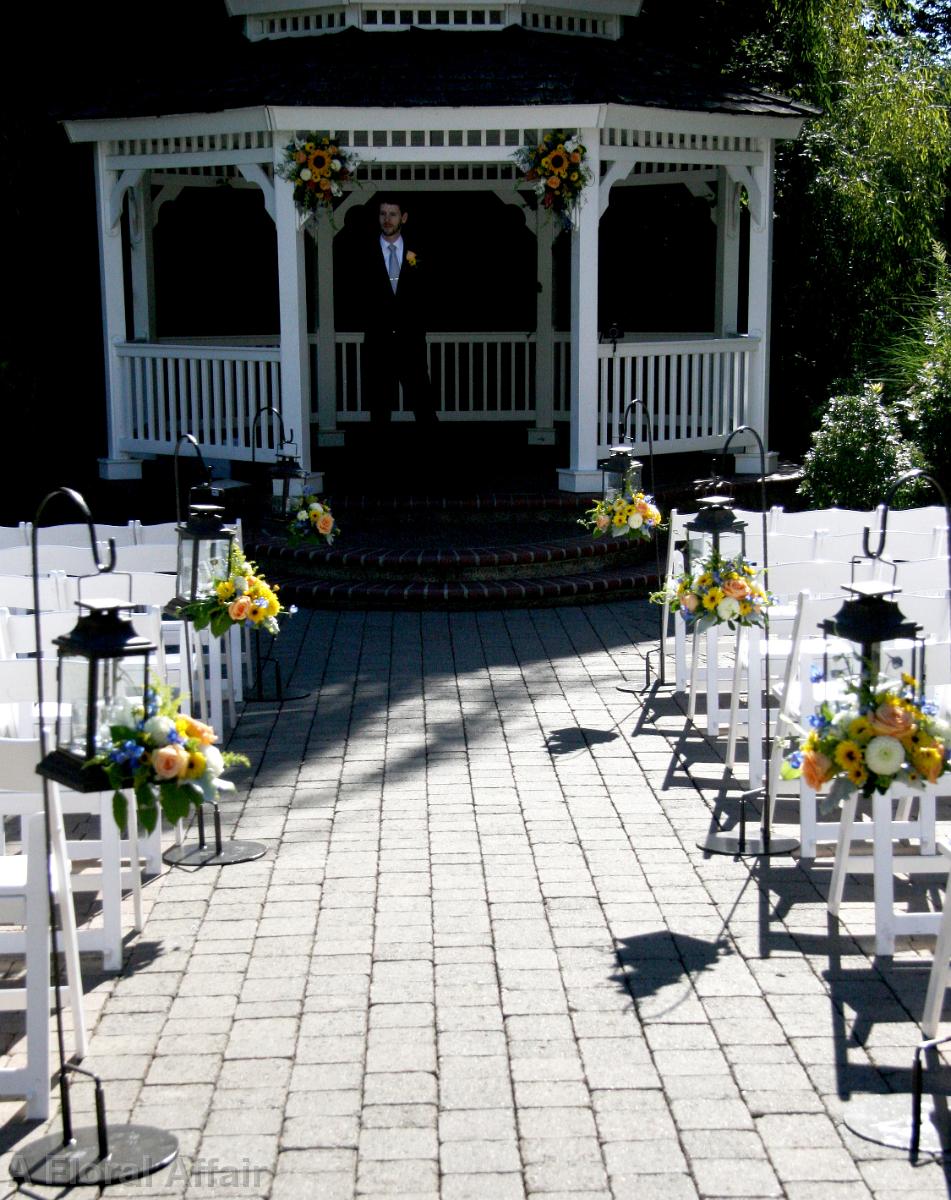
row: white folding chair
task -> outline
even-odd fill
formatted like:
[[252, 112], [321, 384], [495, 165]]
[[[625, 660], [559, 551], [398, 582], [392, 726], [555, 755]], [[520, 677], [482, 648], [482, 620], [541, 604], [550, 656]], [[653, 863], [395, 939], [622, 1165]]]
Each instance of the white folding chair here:
[[4, 812], [14, 812], [22, 818], [22, 853], [0, 855], [0, 922], [20, 928], [0, 930], [0, 954], [25, 956], [26, 985], [0, 989], [0, 1011], [26, 1010], [26, 1065], [0, 1068], [0, 1095], [26, 1097], [28, 1119], [47, 1119], [50, 1108], [50, 943], [49, 885], [60, 915], [58, 945], [65, 957], [67, 1001], [72, 1013], [74, 1053], [81, 1060], [87, 1051], [78, 945], [58, 789], [55, 783], [49, 782], [50, 853], [47, 849], [42, 787], [34, 769], [39, 757], [39, 742], [32, 739], [20, 742], [15, 749], [8, 743], [0, 751], [4, 781], [10, 788], [0, 793], [0, 806]]
[[877, 528], [879, 520], [878, 510], [865, 511], [844, 509], [835, 507], [794, 512], [787, 512], [780, 506], [774, 506], [770, 511], [770, 531], [777, 533], [805, 533], [819, 529], [835, 534], [839, 533], [853, 535], [861, 542], [862, 532], [865, 527]]
[[28, 526], [23, 522], [16, 526], [0, 526], [0, 547], [15, 547], [22, 546], [29, 543], [29, 539]]
[[[6, 608], [22, 612], [34, 612], [34, 582], [31, 575], [14, 574], [0, 576], [0, 592]], [[48, 574], [39, 576], [37, 580], [40, 611], [65, 610], [71, 606], [68, 578], [62, 571], [53, 571]]]
[[140, 545], [155, 544], [176, 545], [178, 538], [177, 532], [178, 524], [173, 521], [144, 525], [138, 521], [134, 521], [135, 542]]
[[147, 543], [145, 544], [129, 544], [117, 548], [116, 570], [122, 572], [153, 572], [175, 574], [177, 570], [177, 543]]
[[[87, 575], [96, 571], [90, 548], [81, 545], [63, 546], [52, 544], [40, 544], [37, 548], [38, 569], [40, 574], [45, 575], [53, 571], [59, 571], [69, 575]], [[21, 575], [31, 577], [33, 568], [32, 559], [32, 548], [28, 546], [13, 546], [0, 549], [0, 575]]]
[[[927, 1040], [936, 1037], [944, 1003], [945, 994], [951, 979], [951, 904], [946, 888], [944, 906], [942, 911], [921, 1023], [922, 1032]], [[943, 861], [944, 869], [951, 872], [951, 846], [945, 841], [938, 841], [937, 850]]]
[[[53, 526], [40, 526], [37, 530], [38, 545], [67, 546], [76, 546], [89, 549], [89, 526], [85, 523], [70, 523]], [[97, 544], [104, 551], [110, 539], [118, 546], [134, 544], [135, 534], [133, 522], [123, 525], [96, 524]]]

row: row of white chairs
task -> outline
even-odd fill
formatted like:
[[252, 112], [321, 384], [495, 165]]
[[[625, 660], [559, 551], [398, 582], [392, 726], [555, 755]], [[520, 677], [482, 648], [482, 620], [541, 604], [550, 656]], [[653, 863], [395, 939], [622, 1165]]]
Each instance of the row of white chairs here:
[[[96, 524], [95, 528], [100, 546], [104, 547], [110, 538], [117, 547], [126, 546], [176, 542], [176, 522], [164, 522], [147, 524], [134, 520], [123, 525], [115, 524]], [[35, 527], [38, 545], [80, 546], [89, 548], [89, 527], [86, 523], [74, 522], [65, 524]], [[30, 522], [22, 522], [15, 526], [0, 526], [0, 548], [8, 547], [31, 546], [35, 526]]]

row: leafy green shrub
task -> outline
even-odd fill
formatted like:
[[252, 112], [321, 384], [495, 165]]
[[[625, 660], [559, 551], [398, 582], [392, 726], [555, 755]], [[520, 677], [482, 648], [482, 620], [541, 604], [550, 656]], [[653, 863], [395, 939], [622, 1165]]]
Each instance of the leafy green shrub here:
[[922, 317], [920, 327], [922, 355], [920, 363], [909, 390], [908, 417], [928, 468], [947, 491], [951, 488], [951, 273], [944, 248], [937, 249], [938, 273], [934, 301]]
[[[903, 472], [923, 464], [917, 446], [902, 436], [897, 417], [882, 404], [880, 383], [867, 383], [862, 393], [832, 397], [829, 401], [819, 429], [812, 436], [812, 447], [805, 456], [803, 480], [799, 492], [816, 508], [835, 506], [858, 509], [872, 508], [881, 501], [888, 486]], [[914, 484], [902, 489], [896, 499], [896, 508], [916, 503], [922, 489]]]

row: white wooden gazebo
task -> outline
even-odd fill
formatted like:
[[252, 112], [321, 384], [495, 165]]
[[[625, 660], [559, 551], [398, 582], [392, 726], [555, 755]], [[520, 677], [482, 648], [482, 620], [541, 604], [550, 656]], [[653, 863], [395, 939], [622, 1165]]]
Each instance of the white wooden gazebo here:
[[[526, 207], [526, 218], [536, 234], [538, 293], [535, 329], [519, 333], [431, 334], [432, 373], [442, 396], [445, 421], [519, 421], [528, 424], [528, 443], [551, 444], [558, 422], [570, 422], [570, 459], [558, 475], [561, 489], [585, 493], [601, 486], [597, 462], [617, 438], [624, 409], [634, 396], [650, 405], [657, 453], [718, 448], [732, 428], [751, 423], [767, 443], [771, 238], [775, 142], [797, 136], [810, 110], [782, 98], [723, 86], [658, 89], [627, 55], [641, 0], [507, 0], [449, 0], [443, 5], [317, 0], [225, 0], [231, 17], [243, 18], [250, 51], [271, 69], [292, 46], [296, 72], [261, 68], [216, 93], [213, 78], [202, 92], [180, 88], [121, 107], [81, 110], [64, 123], [71, 139], [94, 145], [98, 203], [109, 445], [101, 471], [109, 478], [136, 477], [144, 457], [172, 453], [182, 432], [192, 432], [211, 461], [251, 458], [250, 426], [261, 405], [273, 405], [296, 435], [307, 470], [318, 447], [343, 444], [349, 424], [363, 420], [357, 383], [359, 335], [334, 330], [332, 243], [347, 208], [380, 188], [397, 187], [401, 193], [486, 189], [512, 204], [526, 203], [512, 154], [550, 128], [574, 129], [586, 146], [593, 175], [571, 232], [571, 331], [555, 332], [552, 320], [552, 241], [557, 229], [546, 214]], [[155, 336], [152, 230], [160, 209], [187, 188], [216, 186], [224, 178], [233, 186], [258, 188], [276, 228], [280, 328], [257, 337], [160, 340]], [[614, 345], [598, 331], [599, 223], [617, 189], [673, 183], [710, 197], [717, 238], [714, 329], [645, 336], [629, 332]], [[300, 221], [290, 184], [275, 175], [288, 141], [300, 131], [325, 131], [358, 156], [360, 187], [343, 198], [333, 220]], [[305, 237], [316, 238], [316, 333], [307, 334]], [[383, 82], [395, 53], [404, 84], [413, 67], [420, 86], [397, 104]], [[321, 50], [322, 72], [301, 71], [302, 38]], [[749, 206], [749, 250], [741, 254], [740, 205]], [[587, 68], [583, 80], [557, 68], [567, 55]], [[746, 285], [748, 328], [738, 332], [738, 294]], [[479, 64], [492, 63], [496, 45], [502, 65], [494, 81]], [[634, 433], [640, 451], [646, 448], [646, 427], [638, 415]], [[513, 60], [531, 65], [514, 78]]]

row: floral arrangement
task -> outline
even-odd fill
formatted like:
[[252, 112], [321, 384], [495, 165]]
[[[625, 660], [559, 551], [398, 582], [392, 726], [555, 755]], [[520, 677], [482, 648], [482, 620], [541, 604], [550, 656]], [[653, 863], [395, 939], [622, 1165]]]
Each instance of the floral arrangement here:
[[286, 146], [284, 162], [278, 169], [279, 176], [293, 184], [293, 198], [299, 209], [308, 214], [331, 210], [333, 199], [343, 195], [343, 185], [352, 181], [356, 161], [329, 138], [310, 133], [302, 139], [296, 138]]
[[578, 522], [590, 531], [596, 539], [607, 534], [613, 537], [622, 537], [639, 541], [650, 541], [656, 530], [663, 529], [662, 517], [651, 496], [627, 487], [611, 499], [600, 499]]
[[288, 526], [290, 544], [311, 541], [325, 541], [328, 545], [332, 544], [335, 536], [340, 532], [329, 506], [316, 495], [306, 495], [303, 500], [300, 508]]
[[764, 625], [770, 597], [757, 582], [758, 571], [742, 554], [728, 559], [713, 551], [696, 574], [684, 573], [673, 587], [651, 594], [651, 602], [665, 605], [682, 616], [688, 629], [700, 631], [716, 624], [726, 623], [730, 629], [740, 626]]
[[211, 579], [207, 595], [182, 607], [179, 615], [192, 622], [197, 631], [208, 627], [215, 637], [221, 636], [233, 625], [248, 625], [262, 629], [275, 636], [279, 631], [278, 617], [285, 612], [293, 613], [296, 609], [284, 609], [276, 594], [278, 586], [271, 587], [253, 564], [247, 560], [239, 547], [233, 545], [227, 576]]
[[228, 767], [251, 764], [245, 755], [219, 750], [213, 727], [178, 710], [180, 702], [166, 685], [154, 681], [139, 705], [124, 697], [110, 706], [108, 733], [101, 738], [102, 750], [85, 765], [101, 767], [114, 790], [113, 809], [118, 826], [125, 830], [129, 808], [123, 789], [134, 789], [138, 819], [147, 832], [155, 828], [160, 808], [170, 823], [186, 818], [192, 806], [213, 798], [216, 782]]
[[544, 134], [541, 142], [536, 146], [525, 146], [516, 151], [515, 159], [523, 174], [523, 180], [534, 184], [534, 191], [543, 207], [560, 217], [565, 227], [569, 227], [584, 188], [592, 178], [591, 171], [585, 164], [587, 149], [576, 136], [563, 130], [553, 130]]
[[[824, 700], [809, 719], [809, 732], [801, 731], [804, 736], [799, 747], [785, 757], [781, 774], [784, 779], [802, 778], [808, 787], [819, 792], [828, 782], [832, 784], [825, 806], [832, 807], [850, 792], [858, 789], [867, 798], [875, 792], [884, 793], [895, 780], [913, 786], [936, 782], [948, 769], [951, 725], [939, 718], [937, 704], [923, 700], [916, 692], [916, 679], [904, 674], [899, 681], [848, 681], [839, 698]], [[822, 681], [821, 672], [813, 675], [814, 682]]]

